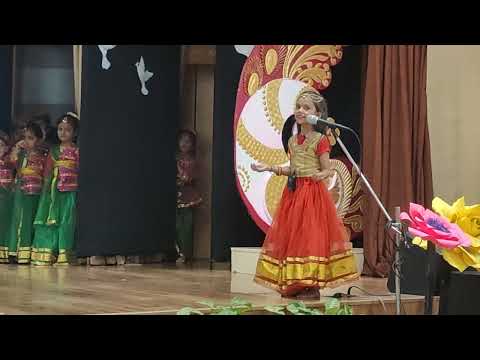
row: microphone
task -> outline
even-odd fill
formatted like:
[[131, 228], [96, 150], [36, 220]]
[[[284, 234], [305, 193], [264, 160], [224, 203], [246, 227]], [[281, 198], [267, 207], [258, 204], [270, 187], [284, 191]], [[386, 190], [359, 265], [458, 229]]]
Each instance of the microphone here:
[[327, 126], [332, 129], [340, 128], [341, 129], [348, 130], [352, 130], [351, 129], [345, 126], [335, 123], [329, 121], [321, 118], [319, 116], [313, 115], [308, 115], [306, 118], [307, 123], [308, 123], [314, 126], [321, 126], [319, 125]]
[[319, 130], [315, 130], [320, 132], [323, 133], [325, 132], [326, 127], [328, 127], [333, 130], [338, 129], [342, 129], [347, 131], [353, 134], [355, 137], [357, 141], [360, 148], [361, 150], [361, 141], [359, 135], [352, 129], [344, 125], [342, 125], [323, 119], [318, 116], [314, 115], [307, 115], [306, 120], [307, 123], [314, 126]]

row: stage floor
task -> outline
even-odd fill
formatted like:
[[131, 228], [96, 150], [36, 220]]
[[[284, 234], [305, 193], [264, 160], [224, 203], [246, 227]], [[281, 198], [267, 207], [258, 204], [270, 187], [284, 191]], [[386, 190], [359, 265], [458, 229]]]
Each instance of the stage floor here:
[[[197, 302], [207, 300], [226, 305], [233, 297], [240, 297], [252, 303], [259, 314], [265, 305], [284, 304], [290, 302], [273, 292], [265, 290], [252, 282], [250, 275], [231, 274], [228, 264], [216, 264], [213, 271], [208, 270], [208, 264], [201, 263], [193, 266], [177, 265], [133, 265], [98, 267], [75, 266], [65, 267], [39, 267], [16, 265], [0, 265], [0, 313], [7, 315], [34, 314], [63, 314], [67, 315], [80, 314], [151, 314], [155, 315], [174, 314], [183, 307], [203, 308]], [[359, 281], [339, 288], [323, 290], [320, 302], [309, 302], [318, 306], [336, 292], [346, 292], [349, 286], [359, 286], [373, 295], [362, 294], [358, 289], [353, 289], [352, 294], [360, 296], [344, 300], [354, 306], [354, 314], [394, 314], [394, 296], [386, 289], [386, 279], [368, 278], [362, 277]], [[421, 313], [423, 306], [423, 297], [402, 295], [404, 313], [409, 314]]]

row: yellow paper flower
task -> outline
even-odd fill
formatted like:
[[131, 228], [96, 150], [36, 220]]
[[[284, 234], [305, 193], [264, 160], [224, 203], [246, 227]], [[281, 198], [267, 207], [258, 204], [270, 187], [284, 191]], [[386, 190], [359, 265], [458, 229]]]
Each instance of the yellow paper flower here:
[[432, 202], [432, 206], [433, 210], [443, 217], [447, 218], [450, 222], [455, 223], [466, 233], [474, 237], [480, 237], [480, 204], [469, 206], [465, 206], [465, 199], [462, 197], [456, 201], [451, 206], [441, 199], [437, 197]]
[[412, 241], [412, 244], [416, 245], [420, 247], [424, 250], [427, 250], [428, 244], [428, 242], [419, 237], [415, 237]]
[[473, 248], [466, 249], [462, 247], [457, 248], [448, 250], [442, 250], [442, 256], [446, 262], [457, 269], [462, 272], [469, 267], [473, 267], [479, 270], [480, 261], [479, 254], [475, 254], [469, 250]]
[[[457, 269], [462, 272], [469, 267], [474, 267], [480, 263], [476, 259], [470, 252], [462, 247], [457, 247], [457, 248], [446, 250], [448, 249], [442, 249], [436, 248], [440, 252], [445, 261]], [[424, 240], [419, 237], [417, 237], [412, 240], [412, 244], [418, 246], [424, 250], [427, 250], [428, 241]], [[469, 250], [472, 248], [468, 248]]]
[[[476, 204], [471, 206], [465, 206], [465, 199], [462, 197], [454, 202], [451, 206], [438, 197], [433, 200], [432, 205], [433, 210], [451, 222], [456, 224], [468, 235], [471, 240], [471, 247], [465, 248], [460, 246], [449, 250], [443, 249], [441, 253], [444, 259], [451, 265], [460, 271], [464, 271], [467, 267], [472, 267], [480, 271], [480, 204]], [[423, 244], [423, 240], [419, 239], [415, 244], [424, 248]]]

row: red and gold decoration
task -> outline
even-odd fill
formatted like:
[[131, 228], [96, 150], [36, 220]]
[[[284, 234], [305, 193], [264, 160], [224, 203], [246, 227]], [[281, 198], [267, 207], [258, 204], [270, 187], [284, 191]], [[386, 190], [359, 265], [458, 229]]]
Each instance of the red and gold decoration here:
[[[250, 168], [250, 164], [259, 162], [270, 165], [285, 166], [290, 163], [282, 143], [282, 131], [285, 121], [293, 114], [296, 100], [304, 91], [313, 89], [320, 92], [328, 88], [332, 81], [332, 68], [341, 61], [343, 54], [342, 45], [256, 45], [245, 62], [239, 83], [234, 120], [235, 166], [237, 185], [241, 197], [254, 221], [265, 233], [270, 226], [288, 178], [268, 173], [255, 173]], [[363, 198], [359, 179], [346, 159], [331, 159], [335, 175], [331, 178], [329, 190], [334, 199], [339, 216], [343, 217], [346, 226], [353, 238], [363, 230], [362, 222]], [[335, 139], [330, 137], [331, 144], [335, 145]]]

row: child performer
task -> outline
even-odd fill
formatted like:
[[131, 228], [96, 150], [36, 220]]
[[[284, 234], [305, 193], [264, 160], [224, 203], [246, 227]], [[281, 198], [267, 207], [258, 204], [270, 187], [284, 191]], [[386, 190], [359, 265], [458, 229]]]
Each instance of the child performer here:
[[9, 263], [8, 252], [7, 231], [8, 231], [12, 215], [12, 186], [14, 178], [14, 172], [15, 164], [10, 161], [9, 152], [9, 136], [0, 130], [0, 263]]
[[8, 254], [12, 260], [20, 264], [30, 263], [31, 255], [31, 247], [33, 235], [33, 222], [37, 209], [43, 181], [43, 174], [47, 153], [42, 145], [43, 132], [37, 123], [30, 122], [26, 125], [24, 140], [20, 141], [15, 145], [11, 154], [11, 160], [17, 164], [17, 171], [14, 188], [12, 218], [7, 236], [8, 248]]
[[73, 113], [67, 113], [57, 121], [57, 133], [60, 144], [52, 146], [47, 160], [44, 184], [37, 213], [34, 221], [35, 233], [32, 246], [32, 265], [49, 265], [53, 264], [68, 265], [73, 259], [76, 218], [76, 201], [78, 186], [79, 158], [79, 149], [75, 144], [75, 138], [79, 128], [79, 117]]
[[182, 130], [179, 134], [178, 138], [177, 161], [177, 222], [176, 226], [177, 232], [177, 245], [180, 258], [185, 262], [191, 261], [193, 254], [193, 208], [199, 205], [203, 201], [194, 186], [194, 180], [196, 176], [196, 162], [195, 158], [196, 150], [196, 137], [194, 133], [188, 130]]
[[269, 171], [281, 176], [290, 176], [289, 186], [285, 188], [273, 222], [267, 234], [257, 266], [255, 281], [278, 291], [282, 296], [309, 299], [319, 299], [321, 288], [336, 286], [344, 281], [358, 278], [355, 261], [345, 228], [336, 213], [336, 208], [324, 182], [333, 175], [330, 166], [330, 144], [327, 137], [316, 131], [306, 120], [307, 115], [316, 115], [326, 119], [328, 115], [326, 100], [316, 91], [305, 91], [297, 100], [295, 110], [295, 119], [301, 130], [289, 139], [288, 148], [290, 159], [290, 167], [269, 166], [262, 164], [252, 164], [252, 170], [260, 172]]

